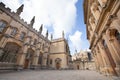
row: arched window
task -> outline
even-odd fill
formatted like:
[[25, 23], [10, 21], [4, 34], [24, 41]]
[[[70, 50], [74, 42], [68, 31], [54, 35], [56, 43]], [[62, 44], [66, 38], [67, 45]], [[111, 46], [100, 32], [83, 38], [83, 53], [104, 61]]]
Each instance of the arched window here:
[[120, 34], [117, 30], [115, 33], [115, 36], [119, 43], [120, 43]]
[[15, 43], [10, 43], [10, 42], [6, 44], [5, 48], [4, 48], [2, 53], [0, 57], [0, 62], [7, 62], [12, 63], [16, 63], [17, 59], [18, 51], [19, 53], [20, 46], [19, 46]]
[[37, 39], [34, 39], [34, 45], [38, 44], [37, 43]]
[[0, 22], [0, 32], [4, 32], [3, 31], [5, 28], [7, 24], [5, 23], [7, 22], [1, 21]]
[[15, 36], [17, 32], [17, 28], [13, 27], [11, 33], [12, 36]]
[[25, 33], [23, 31], [20, 36], [20, 40], [23, 40], [25, 36]]

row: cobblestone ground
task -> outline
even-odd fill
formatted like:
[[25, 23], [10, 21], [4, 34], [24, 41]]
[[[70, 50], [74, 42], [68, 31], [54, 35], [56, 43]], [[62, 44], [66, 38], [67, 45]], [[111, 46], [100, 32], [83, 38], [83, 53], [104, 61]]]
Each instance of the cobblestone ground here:
[[90, 71], [86, 70], [87, 71], [79, 70], [39, 70], [37, 71], [32, 70], [28, 71], [22, 71], [12, 72], [0, 73], [0, 80], [113, 80], [108, 77], [102, 75], [94, 71]]

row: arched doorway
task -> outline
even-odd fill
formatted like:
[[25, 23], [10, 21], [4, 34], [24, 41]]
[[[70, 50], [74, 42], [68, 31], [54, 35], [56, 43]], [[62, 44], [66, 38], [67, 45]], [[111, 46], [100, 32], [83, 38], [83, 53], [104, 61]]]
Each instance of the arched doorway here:
[[5, 62], [12, 63], [16, 63], [17, 60], [20, 47], [19, 45], [13, 42], [8, 42], [5, 46], [3, 50], [3, 53], [1, 53], [0, 58], [0, 62]]
[[27, 52], [24, 65], [24, 69], [26, 69], [30, 68], [33, 62], [34, 56], [34, 50], [31, 48], [29, 48]]
[[79, 70], [79, 65], [77, 65], [77, 70]]
[[43, 53], [40, 52], [38, 62], [38, 64], [42, 66], [42, 63]]
[[61, 61], [63, 61], [59, 58], [56, 58], [55, 61], [56, 65], [56, 69], [60, 69], [61, 67]]
[[60, 69], [60, 62], [57, 62], [56, 65], [56, 69]]

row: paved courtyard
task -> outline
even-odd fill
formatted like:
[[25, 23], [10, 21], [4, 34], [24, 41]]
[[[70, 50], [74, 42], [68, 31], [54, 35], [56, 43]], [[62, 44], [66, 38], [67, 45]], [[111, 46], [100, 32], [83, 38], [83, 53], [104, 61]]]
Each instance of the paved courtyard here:
[[28, 71], [20, 71], [14, 72], [0, 73], [0, 80], [113, 80], [108, 77], [106, 77], [94, 71], [89, 71], [85, 70], [87, 71], [80, 70], [82, 71], [78, 70], [39, 70], [37, 71], [32, 70]]

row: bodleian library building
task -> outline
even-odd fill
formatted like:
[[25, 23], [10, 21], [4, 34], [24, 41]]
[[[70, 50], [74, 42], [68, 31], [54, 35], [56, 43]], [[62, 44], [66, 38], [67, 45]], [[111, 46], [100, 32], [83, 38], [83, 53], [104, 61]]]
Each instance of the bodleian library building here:
[[29, 25], [24, 20], [20, 18], [20, 14], [22, 13], [24, 6], [25, 5], [22, 5], [18, 8], [16, 12], [12, 12], [10, 8], [6, 7], [4, 3], [1, 2], [0, 5], [0, 70], [13, 70], [32, 69], [68, 69], [70, 64], [69, 62], [71, 61], [71, 57], [67, 40], [64, 37], [64, 32], [61, 33], [62, 37], [57, 39], [53, 39], [53, 37], [51, 34], [51, 40], [48, 39], [48, 31], [46, 32], [46, 36], [44, 36], [41, 34], [43, 29], [43, 25], [41, 25], [39, 31], [35, 30], [33, 27], [33, 25], [35, 21], [35, 17], [34, 16]]
[[84, 5], [83, 3], [84, 9], [84, 15], [86, 27], [87, 35], [87, 39], [89, 40], [90, 44], [90, 48], [94, 56], [96, 68], [100, 73], [107, 75], [113, 75], [120, 76], [120, 0], [84, 0]]

